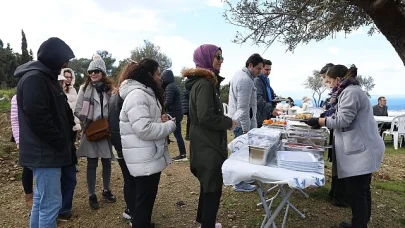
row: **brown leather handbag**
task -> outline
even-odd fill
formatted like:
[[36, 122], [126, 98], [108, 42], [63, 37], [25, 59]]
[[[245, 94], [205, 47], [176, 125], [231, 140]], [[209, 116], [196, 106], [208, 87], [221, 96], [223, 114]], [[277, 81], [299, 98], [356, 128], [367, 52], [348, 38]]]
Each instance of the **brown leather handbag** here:
[[85, 132], [86, 137], [88, 141], [92, 142], [96, 142], [101, 140], [110, 138], [111, 134], [107, 118], [103, 118], [103, 98], [102, 94], [100, 94], [101, 108], [101, 118], [91, 122], [86, 129]]
[[108, 123], [108, 120], [105, 118], [101, 118], [97, 120], [91, 122], [85, 131], [86, 137], [88, 141], [94, 142], [109, 138], [111, 134], [110, 131]]

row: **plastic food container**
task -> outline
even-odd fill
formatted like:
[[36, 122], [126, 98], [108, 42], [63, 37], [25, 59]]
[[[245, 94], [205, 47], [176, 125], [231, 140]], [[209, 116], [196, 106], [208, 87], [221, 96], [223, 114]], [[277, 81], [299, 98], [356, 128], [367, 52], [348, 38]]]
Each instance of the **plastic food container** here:
[[271, 159], [270, 149], [269, 148], [261, 147], [249, 146], [249, 163], [259, 165], [265, 165], [269, 163]]

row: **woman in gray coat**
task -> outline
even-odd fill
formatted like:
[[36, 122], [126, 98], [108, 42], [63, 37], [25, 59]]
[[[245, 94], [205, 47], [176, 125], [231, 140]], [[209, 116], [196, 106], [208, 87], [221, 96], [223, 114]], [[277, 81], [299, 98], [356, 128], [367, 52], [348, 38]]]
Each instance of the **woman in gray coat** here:
[[99, 204], [95, 193], [96, 177], [96, 171], [98, 164], [98, 158], [101, 158], [103, 169], [102, 173], [103, 181], [103, 189], [102, 196], [105, 201], [112, 203], [116, 201], [116, 199], [111, 192], [110, 187], [112, 153], [110, 139], [102, 139], [96, 142], [87, 140], [85, 132], [90, 123], [101, 118], [108, 118], [108, 104], [111, 94], [112, 87], [111, 82], [107, 77], [106, 67], [104, 62], [99, 55], [95, 55], [88, 68], [88, 76], [84, 85], [80, 87], [75, 110], [75, 114], [79, 119], [83, 127], [83, 133], [77, 153], [77, 157], [87, 157], [87, 180], [89, 196], [89, 204], [92, 209], [99, 209]]
[[308, 125], [315, 127], [325, 126], [334, 129], [334, 142], [336, 157], [338, 178], [345, 180], [347, 194], [352, 211], [352, 223], [343, 222], [338, 226], [341, 228], [351, 227], [356, 228], [366, 228], [371, 216], [371, 195], [370, 188], [372, 173], [376, 171], [380, 168], [385, 148], [384, 143], [378, 132], [378, 128], [373, 116], [372, 107], [368, 97], [361, 88], [356, 78], [357, 73], [357, 69], [354, 65], [349, 69], [342, 65], [335, 65], [328, 70], [325, 77], [325, 82], [331, 84], [335, 83], [340, 85], [332, 95], [331, 103], [337, 101], [335, 114], [329, 117], [323, 118], [312, 118], [307, 121]]

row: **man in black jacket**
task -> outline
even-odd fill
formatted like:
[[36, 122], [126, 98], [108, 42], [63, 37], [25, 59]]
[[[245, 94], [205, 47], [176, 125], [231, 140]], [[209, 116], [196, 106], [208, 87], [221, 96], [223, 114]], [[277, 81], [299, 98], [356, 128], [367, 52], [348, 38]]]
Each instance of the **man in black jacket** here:
[[189, 97], [190, 91], [185, 88], [184, 87], [183, 93], [182, 106], [184, 115], [188, 116], [187, 117], [186, 128], [186, 134], [185, 139], [188, 140], [189, 140], [189, 130], [190, 126], [189, 109]]
[[269, 60], [264, 60], [264, 66], [260, 75], [254, 79], [254, 84], [256, 88], [257, 100], [257, 126], [259, 129], [262, 125], [264, 120], [269, 119], [274, 116], [278, 116], [278, 110], [274, 107], [276, 107], [276, 103], [272, 101], [276, 96], [270, 84], [269, 76], [271, 71], [272, 62]]
[[33, 172], [35, 183], [33, 206], [30, 219], [30, 227], [56, 227], [57, 216], [62, 205], [61, 182], [61, 167], [72, 164], [72, 148], [71, 140], [72, 126], [69, 122], [68, 113], [69, 109], [66, 96], [59, 85], [57, 78], [62, 68], [66, 67], [69, 60], [75, 57], [72, 50], [65, 42], [58, 38], [50, 38], [40, 45], [37, 55], [38, 60], [29, 62], [18, 67], [13, 75], [20, 78], [17, 88], [17, 95], [18, 113], [20, 129], [19, 161], [19, 165], [31, 168]]
[[166, 114], [168, 114], [176, 119], [176, 129], [174, 133], [178, 146], [180, 154], [172, 159], [175, 161], [187, 161], [186, 155], [186, 151], [181, 129], [181, 122], [183, 118], [183, 111], [182, 107], [181, 94], [180, 90], [176, 84], [173, 72], [170, 70], [165, 70], [161, 75], [162, 85], [165, 92], [165, 101], [164, 106]]

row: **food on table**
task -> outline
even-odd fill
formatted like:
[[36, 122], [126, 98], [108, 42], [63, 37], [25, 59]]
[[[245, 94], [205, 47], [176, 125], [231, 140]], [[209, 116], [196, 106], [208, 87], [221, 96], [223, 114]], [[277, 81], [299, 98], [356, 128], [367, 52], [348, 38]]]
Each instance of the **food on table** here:
[[310, 113], [301, 113], [297, 114], [295, 118], [298, 119], [303, 120], [312, 118], [312, 114]]
[[278, 125], [283, 126], [287, 125], [286, 121], [284, 120], [279, 120], [275, 119], [277, 120], [273, 120], [269, 119], [271, 120], [264, 120], [263, 124], [268, 125]]

